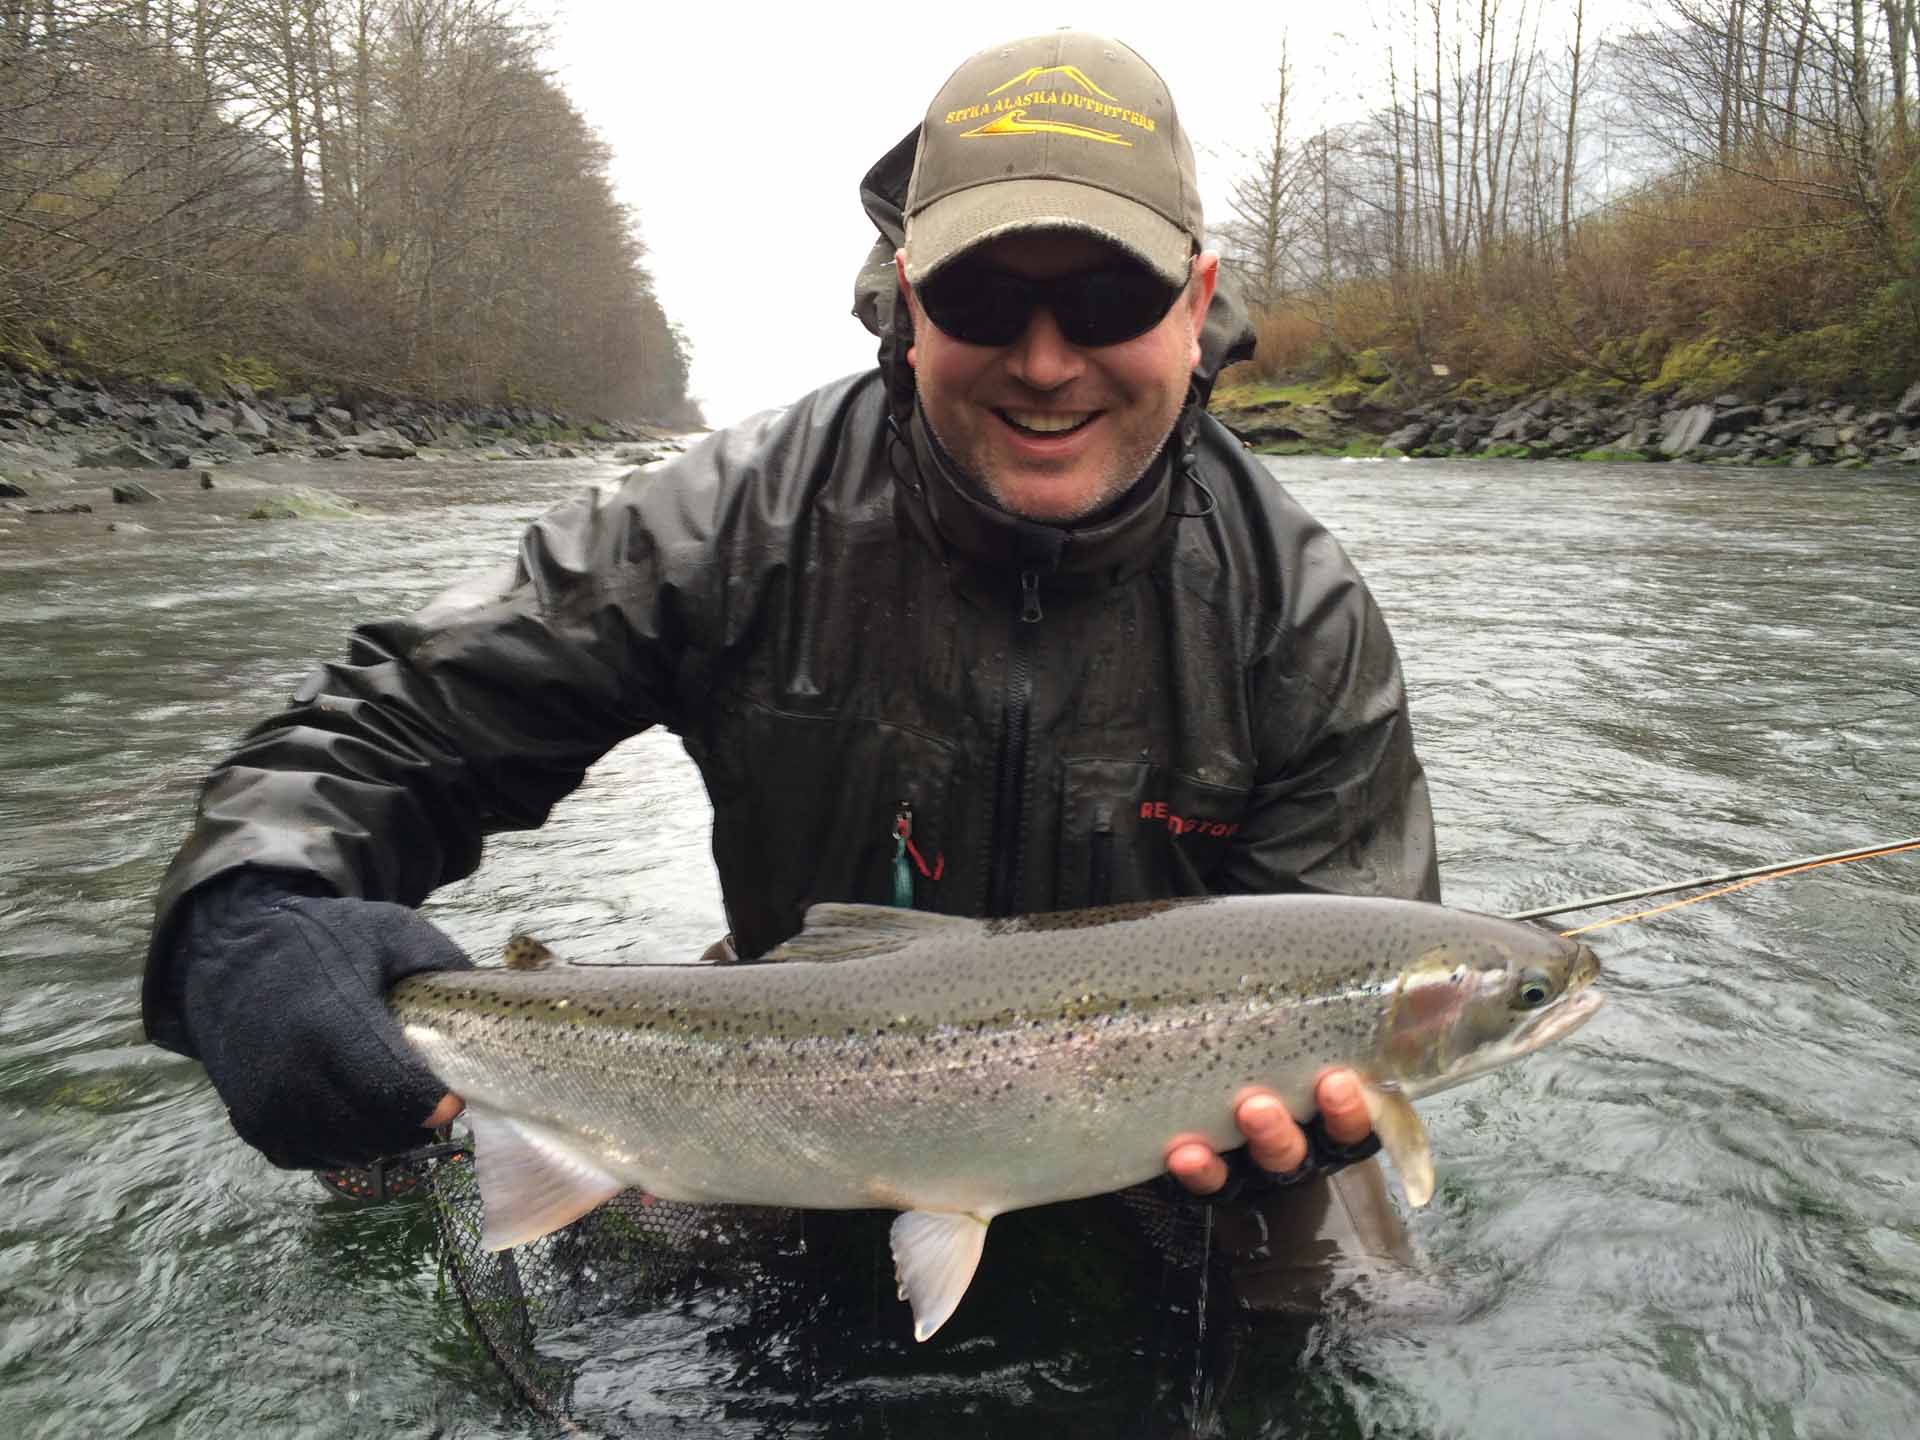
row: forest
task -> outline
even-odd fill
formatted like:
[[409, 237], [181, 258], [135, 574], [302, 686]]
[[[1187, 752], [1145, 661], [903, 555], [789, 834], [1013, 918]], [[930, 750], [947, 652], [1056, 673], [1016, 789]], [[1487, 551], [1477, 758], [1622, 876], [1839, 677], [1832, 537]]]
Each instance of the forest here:
[[613, 196], [606, 148], [540, 63], [541, 36], [504, 0], [0, 0], [0, 358], [115, 373], [291, 388], [316, 381], [373, 394], [529, 402], [612, 416], [699, 423], [687, 396], [688, 344], [657, 302], [635, 218]]
[[1445, 386], [1497, 396], [1558, 386], [1591, 393], [1661, 393], [1685, 398], [1785, 389], [1865, 399], [1898, 394], [1920, 376], [1920, 229], [1915, 218], [1920, 26], [1912, 0], [1651, 0], [1626, 24], [1598, 27], [1587, 0], [1417, 0], [1397, 6], [1379, 34], [1380, 104], [1342, 124], [1311, 124], [1296, 67], [1282, 55], [1264, 133], [1244, 154], [1219, 243], [1260, 316], [1261, 352], [1239, 379], [1372, 378], [1399, 397]]

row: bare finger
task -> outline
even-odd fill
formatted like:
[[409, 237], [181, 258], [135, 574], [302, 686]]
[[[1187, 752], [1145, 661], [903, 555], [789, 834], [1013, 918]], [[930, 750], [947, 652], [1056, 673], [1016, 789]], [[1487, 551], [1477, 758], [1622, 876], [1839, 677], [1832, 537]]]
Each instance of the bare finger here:
[[1246, 1095], [1236, 1107], [1235, 1120], [1248, 1142], [1249, 1157], [1261, 1168], [1279, 1174], [1287, 1174], [1299, 1168], [1307, 1157], [1308, 1147], [1304, 1133], [1277, 1095], [1265, 1090]]
[[1331, 1069], [1321, 1075], [1316, 1085], [1316, 1101], [1328, 1137], [1339, 1145], [1352, 1145], [1364, 1140], [1372, 1131], [1372, 1122], [1358, 1078], [1350, 1069]]
[[436, 1107], [422, 1123], [426, 1128], [437, 1129], [450, 1123], [460, 1114], [464, 1107], [464, 1101], [457, 1095], [449, 1091], [442, 1098]]
[[1223, 1187], [1228, 1177], [1227, 1163], [1204, 1142], [1199, 1140], [1179, 1140], [1170, 1146], [1166, 1155], [1166, 1168], [1192, 1193], [1202, 1195], [1214, 1193]]

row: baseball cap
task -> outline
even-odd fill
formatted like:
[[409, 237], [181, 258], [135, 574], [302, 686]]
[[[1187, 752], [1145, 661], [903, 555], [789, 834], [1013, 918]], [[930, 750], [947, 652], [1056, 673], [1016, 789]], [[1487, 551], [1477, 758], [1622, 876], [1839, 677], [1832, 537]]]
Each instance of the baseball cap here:
[[1203, 222], [1192, 151], [1163, 79], [1141, 56], [1118, 40], [1086, 32], [1062, 30], [990, 47], [965, 60], [934, 97], [921, 131], [905, 209], [907, 279], [915, 285], [975, 245], [1008, 233], [1039, 228], [1089, 232], [1134, 255], [1172, 285], [1186, 282], [1189, 256], [1202, 244]]

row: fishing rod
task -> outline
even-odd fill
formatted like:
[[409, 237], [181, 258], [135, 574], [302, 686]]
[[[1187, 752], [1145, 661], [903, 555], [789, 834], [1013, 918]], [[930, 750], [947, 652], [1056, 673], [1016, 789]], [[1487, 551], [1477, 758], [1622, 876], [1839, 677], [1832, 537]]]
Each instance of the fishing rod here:
[[[1845, 851], [1797, 858], [1775, 863], [1663, 883], [1639, 889], [1579, 899], [1509, 914], [1505, 918], [1517, 921], [1532, 920], [1723, 884], [1727, 887], [1712, 894], [1724, 894], [1767, 879], [1827, 866], [1920, 849], [1920, 836], [1903, 840], [1882, 842]], [[1600, 922], [1581, 929], [1595, 929], [1714, 897], [1704, 895], [1647, 911]]]

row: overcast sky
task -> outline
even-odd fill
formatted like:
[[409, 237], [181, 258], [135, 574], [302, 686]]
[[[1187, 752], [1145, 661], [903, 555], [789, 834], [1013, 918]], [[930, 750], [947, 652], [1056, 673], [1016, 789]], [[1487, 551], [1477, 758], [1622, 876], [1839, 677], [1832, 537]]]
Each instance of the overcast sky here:
[[1355, 117], [1385, 98], [1372, 88], [1387, 40], [1375, 27], [1389, 6], [1370, 2], [1220, 7], [1168, 1], [1103, 0], [1090, 18], [1013, 0], [972, 0], [965, 5], [799, 3], [765, 9], [733, 3], [654, 5], [631, 0], [558, 0], [551, 62], [569, 95], [612, 148], [618, 193], [637, 213], [662, 304], [693, 341], [693, 388], [711, 424], [723, 425], [873, 363], [874, 343], [850, 312], [853, 276], [874, 234], [857, 200], [865, 168], [918, 121], [941, 84], [966, 56], [995, 42], [1066, 25], [1090, 25], [1129, 43], [1163, 74], [1194, 145], [1209, 223], [1226, 215], [1225, 197], [1244, 151], [1257, 146], [1276, 84], [1283, 28], [1303, 100], [1302, 127]]

